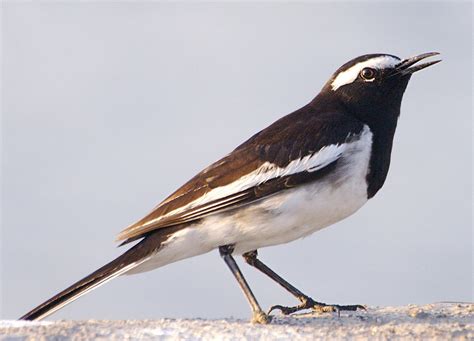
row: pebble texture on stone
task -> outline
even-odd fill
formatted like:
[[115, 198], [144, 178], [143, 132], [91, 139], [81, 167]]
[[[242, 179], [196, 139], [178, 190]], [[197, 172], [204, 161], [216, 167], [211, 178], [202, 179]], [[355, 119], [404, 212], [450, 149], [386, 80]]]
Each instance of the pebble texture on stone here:
[[293, 316], [276, 316], [271, 325], [252, 325], [248, 321], [233, 319], [212, 320], [198, 319], [175, 319], [108, 321], [99, 320], [81, 321], [28, 322], [24, 321], [0, 321], [0, 340], [31, 340], [35, 339], [56, 340], [101, 340], [207, 340], [211, 339], [226, 340], [318, 340], [339, 339], [364, 340], [368, 339], [387, 340], [410, 340], [419, 339], [442, 340], [474, 340], [474, 304], [464, 303], [437, 303], [419, 306], [413, 305], [398, 307], [369, 307], [367, 311], [344, 313], [339, 317], [335, 314], [318, 315], [310, 313]]

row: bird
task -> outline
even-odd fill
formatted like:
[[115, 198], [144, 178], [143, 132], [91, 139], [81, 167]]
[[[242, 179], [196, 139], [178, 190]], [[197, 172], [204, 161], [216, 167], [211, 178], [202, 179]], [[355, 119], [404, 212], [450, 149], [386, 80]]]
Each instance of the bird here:
[[[160, 203], [148, 214], [119, 233], [117, 239], [122, 245], [133, 243], [131, 247], [118, 257], [54, 296], [21, 317], [22, 320], [41, 320], [90, 291], [121, 275], [141, 273], [181, 260], [217, 250], [240, 286], [251, 308], [251, 322], [265, 324], [271, 322], [273, 310], [286, 315], [309, 309], [320, 312], [338, 312], [365, 309], [364, 305], [343, 305], [318, 302], [277, 274], [258, 258], [258, 249], [290, 242], [307, 236], [348, 217], [359, 209], [380, 190], [386, 179], [390, 164], [391, 152], [403, 95], [413, 74], [442, 60], [419, 62], [440, 53], [430, 52], [403, 59], [387, 53], [366, 54], [350, 60], [335, 71], [314, 99], [299, 109], [279, 119], [238, 146], [232, 151], [200, 172]], [[273, 305], [266, 313], [262, 309], [235, 260], [234, 255], [241, 255], [246, 263], [262, 272], [284, 288], [300, 302], [294, 306]]]

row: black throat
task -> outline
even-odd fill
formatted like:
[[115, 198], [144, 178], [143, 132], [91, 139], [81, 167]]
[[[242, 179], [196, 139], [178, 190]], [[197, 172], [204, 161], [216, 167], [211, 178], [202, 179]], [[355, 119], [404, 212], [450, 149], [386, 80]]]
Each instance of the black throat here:
[[391, 158], [391, 154], [394, 136], [397, 124], [398, 113], [397, 116], [391, 122], [387, 122], [374, 124], [368, 124], [373, 134], [372, 148], [369, 166], [369, 171], [366, 178], [367, 184], [368, 185], [367, 192], [368, 199], [372, 198], [380, 189], [383, 185], [386, 179], [389, 169]]
[[394, 136], [400, 111], [400, 104], [401, 100], [393, 99], [393, 102], [388, 105], [375, 106], [371, 105], [357, 107], [350, 105], [344, 100], [339, 100], [331, 95], [327, 95], [329, 91], [320, 93], [310, 104], [317, 112], [332, 111], [342, 112], [356, 118], [369, 127], [373, 135], [372, 140], [372, 147], [369, 165], [369, 170], [366, 177], [367, 185], [367, 195], [370, 200], [373, 196], [378, 192], [385, 182], [389, 169], [391, 158], [391, 154]]

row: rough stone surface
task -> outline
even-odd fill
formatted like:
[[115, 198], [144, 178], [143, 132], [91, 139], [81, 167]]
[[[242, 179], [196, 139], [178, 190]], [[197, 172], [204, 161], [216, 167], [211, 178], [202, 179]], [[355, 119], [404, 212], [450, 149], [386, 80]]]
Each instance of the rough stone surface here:
[[474, 304], [462, 303], [437, 303], [422, 306], [384, 307], [369, 307], [367, 311], [344, 313], [339, 317], [334, 314], [317, 314], [311, 313], [296, 315], [291, 317], [275, 316], [272, 323], [268, 325], [253, 325], [243, 320], [231, 319], [215, 320], [193, 319], [128, 320], [124, 321], [100, 321], [96, 320], [84, 321], [31, 322], [21, 321], [0, 321], [0, 340], [30, 340], [34, 339], [53, 340], [99, 340], [103, 339], [120, 340], [140, 339], [167, 340], [207, 340], [211, 339], [228, 340], [289, 340], [313, 340], [342, 339], [361, 340], [370, 339], [383, 340], [387, 339], [394, 340], [426, 339], [443, 340], [474, 340]]

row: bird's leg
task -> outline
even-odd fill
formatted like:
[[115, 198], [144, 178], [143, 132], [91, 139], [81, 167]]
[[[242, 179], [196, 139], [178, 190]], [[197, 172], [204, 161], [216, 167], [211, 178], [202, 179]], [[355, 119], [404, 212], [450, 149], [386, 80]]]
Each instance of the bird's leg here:
[[253, 315], [252, 322], [260, 324], [266, 324], [271, 321], [271, 317], [264, 313], [256, 299], [243, 275], [240, 270], [232, 255], [234, 248], [233, 244], [219, 247], [219, 251], [221, 256], [226, 263], [239, 284], [245, 295], [251, 307]]
[[243, 254], [245, 261], [250, 265], [256, 268], [268, 276], [283, 287], [300, 301], [300, 305], [289, 307], [278, 305], [274, 305], [269, 309], [268, 314], [269, 314], [274, 310], [279, 309], [283, 314], [287, 315], [301, 310], [310, 309], [319, 312], [330, 312], [351, 311], [355, 311], [359, 309], [365, 310], [366, 308], [361, 305], [344, 305], [328, 304], [316, 301], [303, 293], [277, 274], [257, 258], [258, 254], [256, 250]]

